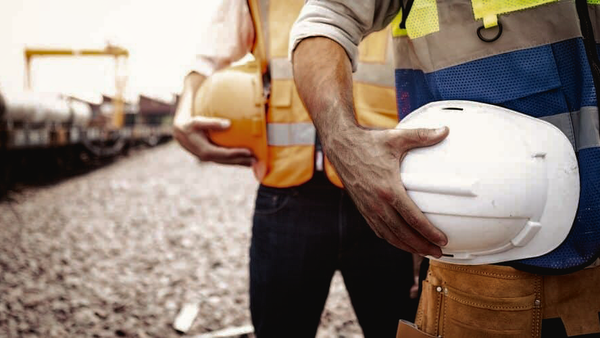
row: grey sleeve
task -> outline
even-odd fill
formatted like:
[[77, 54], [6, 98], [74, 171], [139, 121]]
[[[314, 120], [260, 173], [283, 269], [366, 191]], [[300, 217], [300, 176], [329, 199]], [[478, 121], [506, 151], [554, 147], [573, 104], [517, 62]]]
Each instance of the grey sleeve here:
[[322, 36], [332, 39], [342, 46], [346, 51], [352, 63], [353, 71], [357, 69], [358, 44], [369, 33], [383, 29], [390, 23], [397, 14], [401, 6], [401, 0], [307, 0], [290, 33], [289, 53], [290, 57], [293, 51], [301, 40], [309, 37]]

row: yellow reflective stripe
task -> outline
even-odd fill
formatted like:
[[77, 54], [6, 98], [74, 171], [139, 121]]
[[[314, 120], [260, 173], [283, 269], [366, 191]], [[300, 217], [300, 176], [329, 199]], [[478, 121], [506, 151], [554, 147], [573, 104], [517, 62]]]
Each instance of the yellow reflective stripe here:
[[439, 31], [439, 22], [437, 4], [436, 0], [415, 0], [410, 10], [406, 23], [406, 30], [409, 37], [413, 39], [427, 35]]
[[403, 13], [401, 8], [398, 13], [391, 23], [392, 29], [392, 36], [394, 37], [409, 36], [411, 39], [421, 37], [439, 31], [439, 20], [436, 0], [415, 0], [412, 6], [406, 21], [406, 29], [399, 28], [402, 21]]
[[593, 5], [598, 5], [600, 4], [600, 0], [587, 0], [587, 3]]
[[396, 16], [392, 21], [391, 23], [392, 31], [392, 36], [395, 37], [403, 36], [407, 36], [407, 34], [406, 29], [402, 29], [400, 28], [400, 24], [402, 21], [402, 8], [401, 8]]
[[483, 24], [486, 29], [489, 28], [494, 27], [498, 25], [498, 19], [496, 14], [490, 14], [483, 17]]
[[[405, 37], [398, 37], [393, 39], [394, 49], [397, 55], [402, 56], [394, 58], [395, 68], [422, 70], [426, 73], [503, 53], [536, 47], [575, 38], [582, 36], [575, 3], [571, 1], [559, 1], [522, 11], [515, 12], [500, 19], [505, 27], [502, 37], [493, 43], [486, 43], [480, 40], [475, 32], [481, 25], [481, 21], [476, 21], [470, 12], [459, 11], [455, 10], [455, 1], [440, 1], [438, 5], [441, 18], [440, 31], [417, 39], [409, 39]], [[591, 17], [600, 24], [600, 7], [590, 5], [591, 9], [598, 8], [597, 12], [590, 10]], [[600, 38], [600, 33], [595, 36]], [[470, 6], [470, 2], [465, 5]]]
[[[518, 11], [548, 3], [559, 1], [557, 0], [471, 0], [472, 4], [475, 20], [483, 19], [483, 24], [485, 28], [490, 28], [498, 25], [497, 15]], [[600, 1], [600, 0], [590, 0], [593, 1]]]

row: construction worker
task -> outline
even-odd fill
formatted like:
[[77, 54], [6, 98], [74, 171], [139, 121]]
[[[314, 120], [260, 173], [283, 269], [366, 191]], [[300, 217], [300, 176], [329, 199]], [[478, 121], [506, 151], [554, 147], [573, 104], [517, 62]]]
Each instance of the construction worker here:
[[[597, 263], [600, 250], [600, 144], [597, 89], [600, 82], [599, 63], [596, 42], [600, 38], [598, 1], [473, 1], [326, 0], [308, 0], [291, 32], [290, 45], [296, 85], [316, 127], [324, 149], [358, 208], [376, 233], [397, 247], [433, 257], [422, 291], [415, 328], [401, 322], [397, 337], [600, 337], [600, 294], [596, 289], [600, 279], [600, 268]], [[351, 75], [357, 64], [357, 44], [368, 34], [391, 24], [392, 28], [398, 115], [402, 119], [429, 102], [447, 100], [468, 100], [492, 104], [553, 123], [570, 139], [577, 154], [580, 182], [579, 206], [573, 224], [562, 224], [571, 230], [553, 251], [531, 258], [513, 259], [495, 264], [459, 265], [446, 263], [451, 257], [442, 257], [443, 249], [451, 244], [450, 237], [432, 225], [407, 194], [398, 164], [416, 147], [431, 146], [453, 136], [452, 128], [422, 129], [366, 130], [358, 126], [354, 118]], [[550, 198], [572, 204], [571, 196], [554, 193]], [[468, 163], [477, 163], [479, 154], [473, 153]], [[532, 195], [530, 199], [537, 200], [544, 196]], [[509, 133], [503, 138], [520, 137]], [[470, 141], [476, 144], [482, 140], [475, 138]]]
[[[249, 52], [253, 53], [261, 67], [265, 84], [270, 86], [266, 123], [269, 144], [266, 171], [256, 175], [262, 181], [257, 193], [250, 251], [250, 308], [256, 337], [315, 337], [334, 271], [340, 270], [365, 337], [375, 338], [394, 335], [398, 318], [414, 319], [417, 302], [410, 299], [409, 292], [414, 283], [411, 254], [398, 249], [374, 235], [348, 196], [340, 186], [339, 180], [320, 150], [313, 125], [296, 92], [291, 75], [291, 64], [287, 59], [289, 32], [304, 2], [300, 0], [245, 1], [241, 0], [221, 0], [215, 9], [210, 22], [205, 22], [195, 69], [186, 78], [174, 122], [174, 135], [184, 148], [203, 161], [256, 167], [260, 159], [246, 147], [222, 147], [212, 136], [219, 130], [227, 141], [240, 135], [232, 135], [237, 122], [234, 117], [230, 120], [194, 112], [196, 107], [207, 102], [194, 102], [198, 94], [209, 90], [207, 100], [211, 100], [209, 86], [216, 85], [218, 76], [236, 71], [225, 67]], [[355, 78], [357, 117], [366, 128], [389, 128], [397, 125], [391, 61], [388, 32], [382, 32], [361, 44], [361, 72]], [[223, 104], [239, 104], [239, 113], [255, 107], [241, 105], [240, 81], [234, 81], [227, 86]], [[210, 101], [209, 109], [219, 104]]]

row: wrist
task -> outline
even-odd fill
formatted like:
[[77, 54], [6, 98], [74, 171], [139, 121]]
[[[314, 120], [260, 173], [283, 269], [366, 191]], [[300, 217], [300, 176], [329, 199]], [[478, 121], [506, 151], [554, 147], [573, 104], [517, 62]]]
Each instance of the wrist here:
[[184, 84], [175, 113], [174, 118], [174, 126], [181, 127], [193, 116], [194, 99], [197, 92], [206, 78], [205, 76], [200, 74], [196, 72], [190, 72], [184, 79]]
[[336, 112], [328, 112], [326, 115], [334, 117], [325, 123], [321, 123], [317, 128], [320, 140], [324, 150], [330, 158], [342, 153], [343, 153], [350, 148], [354, 148], [358, 144], [366, 144], [362, 141], [367, 135], [368, 131], [359, 126], [353, 116], [349, 117], [342, 117], [343, 114], [338, 111]]
[[199, 89], [201, 85], [207, 77], [201, 74], [194, 71], [188, 73], [184, 79], [184, 87], [183, 92], [190, 92], [195, 93]]
[[346, 105], [342, 105], [337, 102], [327, 107], [329, 108], [313, 117], [315, 126], [319, 132], [319, 136], [326, 140], [330, 136], [347, 135], [353, 135], [360, 136], [366, 130], [359, 125], [355, 117], [353, 104]]

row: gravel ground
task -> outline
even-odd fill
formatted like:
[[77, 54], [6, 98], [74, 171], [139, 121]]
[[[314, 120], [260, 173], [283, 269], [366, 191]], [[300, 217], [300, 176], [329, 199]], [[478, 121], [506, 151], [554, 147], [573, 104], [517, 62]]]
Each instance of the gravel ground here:
[[[179, 310], [187, 302], [199, 302], [200, 311], [187, 336], [250, 323], [248, 304], [248, 252], [252, 210], [257, 184], [249, 170], [198, 162], [172, 142], [152, 149], [142, 150], [83, 176], [75, 177], [50, 186], [27, 188], [10, 196], [12, 201], [0, 202], [0, 337], [180, 337], [171, 326]], [[362, 337], [340, 276], [336, 274], [317, 337]]]

